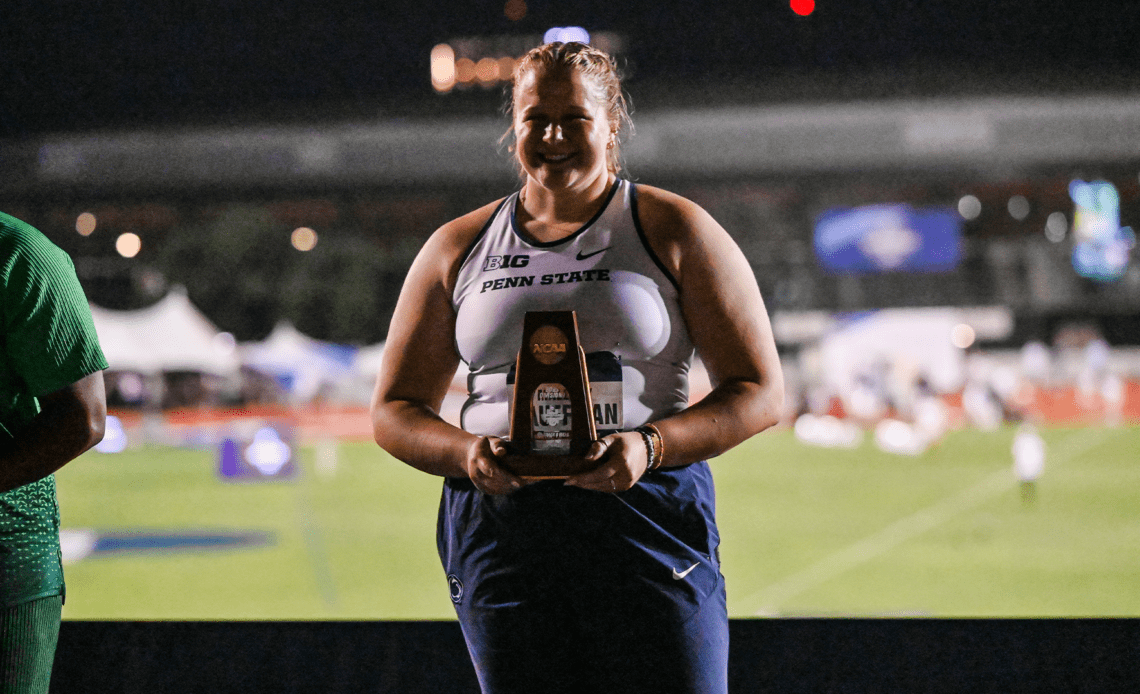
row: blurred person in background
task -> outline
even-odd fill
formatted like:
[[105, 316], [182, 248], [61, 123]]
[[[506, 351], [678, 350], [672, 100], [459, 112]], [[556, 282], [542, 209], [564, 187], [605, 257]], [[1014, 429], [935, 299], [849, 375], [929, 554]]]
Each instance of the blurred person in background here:
[[875, 371], [866, 371], [855, 376], [851, 388], [841, 394], [845, 412], [848, 416], [862, 427], [871, 428], [888, 414], [888, 404], [883, 392], [882, 383]]
[[1109, 356], [1109, 349], [1107, 344], [1100, 336], [1086, 340], [1085, 345], [1070, 347], [1070, 350], [1076, 352], [1077, 360], [1076, 373], [1074, 374], [1076, 399], [1078, 406], [1083, 410], [1095, 410], [1101, 406], [1101, 392], [1100, 384], [1107, 371]]
[[1046, 445], [1035, 424], [1031, 420], [1020, 424], [1015, 434], [1011, 447], [1014, 473], [1018, 480], [1023, 504], [1033, 504], [1037, 498], [1037, 482], [1044, 469], [1046, 454]]
[[967, 421], [975, 427], [983, 431], [996, 431], [1003, 422], [1004, 416], [1001, 402], [987, 382], [980, 382], [972, 379], [966, 381], [962, 394], [962, 405]]
[[1018, 412], [1021, 419], [1036, 411], [1041, 407], [1042, 393], [1053, 386], [1054, 356], [1050, 347], [1040, 340], [1029, 340], [1022, 346], [1020, 354], [1020, 383], [1011, 403], [1011, 408]]
[[983, 431], [996, 431], [1005, 419], [1003, 399], [999, 391], [998, 381], [1003, 378], [1012, 383], [1004, 388], [1011, 393], [1016, 386], [1016, 372], [1010, 367], [999, 367], [975, 346], [970, 347], [966, 353], [965, 381], [962, 392], [962, 407], [967, 423]]
[[1124, 379], [1118, 374], [1114, 372], [1108, 372], [1102, 381], [1100, 393], [1104, 403], [1104, 423], [1109, 426], [1116, 427], [1123, 423], [1123, 412], [1126, 395], [1126, 385]]
[[[613, 58], [587, 45], [554, 43], [533, 49], [518, 62], [511, 93], [512, 125], [508, 133], [523, 183], [520, 191], [444, 225], [428, 240], [409, 272], [393, 318], [372, 406], [375, 439], [391, 455], [424, 472], [445, 477], [437, 537], [451, 594], [483, 692], [726, 692], [728, 624], [710, 467], [706, 462], [777, 422], [783, 405], [782, 372], [764, 304], [749, 265], [734, 241], [702, 208], [675, 194], [620, 178], [620, 137], [628, 115]], [[507, 380], [522, 339], [522, 318], [527, 310], [576, 310], [586, 353], [607, 353], [621, 366], [623, 423], [593, 444], [587, 455], [598, 467], [564, 480], [523, 481], [502, 465], [512, 387]], [[440, 404], [460, 360], [470, 365], [469, 390], [459, 429], [439, 417]], [[688, 378], [695, 351], [707, 367], [713, 390], [689, 407]], [[509, 286], [494, 279], [521, 278]]]
[[949, 431], [951, 427], [950, 411], [943, 399], [925, 375], [921, 375], [917, 378], [914, 388], [913, 404], [911, 417], [915, 428], [920, 434], [929, 446], [938, 444]]
[[57, 643], [65, 591], [59, 543], [59, 515], [53, 473], [102, 440], [107, 413], [102, 371], [108, 367], [97, 338], [88, 304], [69, 257], [32, 226], [0, 212], [0, 287], [3, 324], [0, 328], [0, 472], [0, 603], [0, 693], [47, 692]]

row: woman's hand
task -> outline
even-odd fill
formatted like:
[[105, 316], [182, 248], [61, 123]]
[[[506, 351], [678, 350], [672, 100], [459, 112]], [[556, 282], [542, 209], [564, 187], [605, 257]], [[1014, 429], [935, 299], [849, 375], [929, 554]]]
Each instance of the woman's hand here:
[[599, 461], [599, 466], [589, 471], [568, 477], [565, 484], [595, 491], [610, 493], [625, 491], [633, 487], [645, 472], [648, 466], [648, 454], [644, 440], [640, 433], [633, 431], [609, 435], [593, 443], [586, 456], [586, 460]]
[[502, 440], [496, 437], [479, 436], [468, 448], [464, 468], [468, 476], [477, 489], [485, 493], [498, 495], [511, 493], [522, 487], [524, 483], [521, 479], [501, 466], [499, 462], [507, 453], [506, 447]]

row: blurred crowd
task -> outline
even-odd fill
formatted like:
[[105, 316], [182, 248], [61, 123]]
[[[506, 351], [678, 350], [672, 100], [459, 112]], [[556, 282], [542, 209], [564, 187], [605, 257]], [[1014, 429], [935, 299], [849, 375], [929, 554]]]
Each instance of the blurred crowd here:
[[1019, 349], [987, 350], [972, 348], [963, 352], [960, 377], [955, 384], [938, 384], [912, 358], [879, 359], [858, 370], [849, 381], [829, 382], [816, 362], [818, 355], [809, 348], [784, 364], [790, 386], [785, 421], [794, 426], [797, 437], [807, 444], [830, 447], [859, 447], [868, 433], [881, 451], [916, 456], [931, 448], [950, 430], [967, 427], [990, 432], [1010, 423], [1036, 427], [1055, 424], [1119, 426], [1136, 417], [1140, 404], [1140, 348], [1111, 347], [1096, 333], [1080, 328], [1061, 332], [1051, 345], [1033, 339]]

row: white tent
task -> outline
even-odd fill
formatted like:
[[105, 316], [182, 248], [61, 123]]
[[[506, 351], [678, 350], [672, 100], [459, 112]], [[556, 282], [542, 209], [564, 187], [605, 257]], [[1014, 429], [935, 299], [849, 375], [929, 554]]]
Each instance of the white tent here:
[[879, 363], [905, 367], [911, 373], [924, 376], [937, 392], [950, 392], [960, 388], [964, 377], [964, 351], [952, 344], [951, 335], [960, 318], [954, 309], [888, 309], [855, 316], [840, 324], [820, 341], [820, 354], [824, 380], [835, 392], [850, 393], [856, 389], [859, 376], [873, 370]]
[[317, 340], [303, 334], [287, 321], [280, 321], [264, 341], [239, 344], [240, 359], [243, 366], [274, 377], [291, 395], [294, 400], [301, 402], [309, 401], [324, 389], [342, 390], [353, 375], [353, 366], [357, 350], [352, 346]]
[[232, 337], [217, 330], [211, 323], [190, 301], [184, 287], [176, 286], [160, 301], [148, 308], [126, 311], [111, 310], [92, 305], [91, 309], [100, 344], [112, 370], [131, 371], [147, 374], [155, 374], [166, 371], [192, 371], [228, 377], [238, 374], [239, 365]]

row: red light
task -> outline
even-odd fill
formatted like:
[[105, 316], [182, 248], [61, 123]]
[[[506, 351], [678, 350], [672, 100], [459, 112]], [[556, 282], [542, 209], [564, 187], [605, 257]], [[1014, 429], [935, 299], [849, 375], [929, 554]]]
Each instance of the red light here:
[[815, 4], [814, 0], [790, 0], [790, 6], [793, 12], [800, 16], [808, 16], [815, 10]]

